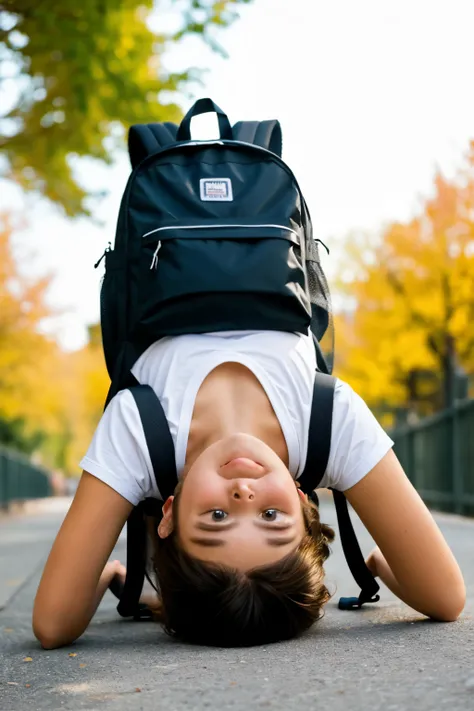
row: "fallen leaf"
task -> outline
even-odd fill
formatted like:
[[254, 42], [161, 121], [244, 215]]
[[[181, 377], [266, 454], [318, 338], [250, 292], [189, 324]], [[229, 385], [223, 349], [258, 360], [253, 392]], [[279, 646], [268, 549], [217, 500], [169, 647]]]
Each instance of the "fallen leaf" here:
[[69, 653], [69, 655], [67, 656], [72, 657], [76, 657], [77, 655], [77, 653]]
[[25, 684], [25, 687], [28, 688], [32, 685], [29, 684]]
[[31, 657], [28, 656], [23, 659], [24, 662], [33, 662], [32, 657]]
[[13, 628], [7, 628], [9, 627], [5, 628], [4, 627], [4, 632], [6, 633], [10, 633], [14, 631]]
[[233, 681], [231, 682], [230, 683], [231, 686], [236, 686], [237, 684], [237, 682]]
[[137, 687], [136, 689], [135, 687], [135, 692], [141, 692], [141, 688]]
[[80, 663], [79, 666], [79, 668], [85, 668], [87, 665], [84, 663]]

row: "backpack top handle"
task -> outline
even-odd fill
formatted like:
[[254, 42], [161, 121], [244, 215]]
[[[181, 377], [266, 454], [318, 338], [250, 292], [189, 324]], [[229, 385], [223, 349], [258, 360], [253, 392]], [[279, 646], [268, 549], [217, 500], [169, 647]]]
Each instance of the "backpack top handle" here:
[[183, 119], [178, 129], [176, 140], [181, 141], [191, 140], [191, 119], [198, 115], [208, 113], [216, 113], [218, 118], [219, 131], [221, 139], [233, 140], [233, 133], [231, 125], [227, 116], [220, 107], [215, 104], [210, 98], [202, 98], [195, 102], [195, 103], [187, 113]]

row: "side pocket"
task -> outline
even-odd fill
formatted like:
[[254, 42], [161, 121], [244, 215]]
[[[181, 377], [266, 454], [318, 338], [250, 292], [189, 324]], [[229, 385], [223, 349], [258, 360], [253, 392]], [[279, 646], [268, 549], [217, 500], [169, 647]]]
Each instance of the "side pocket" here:
[[107, 370], [111, 379], [113, 375], [116, 360], [126, 333], [126, 309], [125, 268], [116, 251], [112, 250], [106, 253], [105, 260], [105, 274], [102, 282], [100, 294], [100, 313], [103, 348]]
[[334, 325], [330, 291], [326, 277], [320, 262], [318, 247], [313, 240], [308, 240], [307, 245], [307, 251], [306, 266], [310, 296], [312, 314], [311, 321], [311, 329], [321, 347], [329, 372], [332, 372], [334, 357]]

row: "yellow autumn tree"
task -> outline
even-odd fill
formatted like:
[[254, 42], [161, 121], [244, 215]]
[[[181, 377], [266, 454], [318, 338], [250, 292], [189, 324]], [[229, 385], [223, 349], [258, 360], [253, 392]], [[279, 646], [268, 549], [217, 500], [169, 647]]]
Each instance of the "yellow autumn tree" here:
[[31, 279], [22, 274], [13, 255], [12, 240], [13, 233], [19, 222], [13, 215], [2, 214], [0, 218], [0, 418], [6, 431], [8, 423], [21, 424], [21, 438], [41, 439], [56, 428], [59, 416], [60, 390], [58, 379], [58, 348], [55, 342], [41, 333], [41, 322], [52, 313], [45, 300], [50, 278]]
[[392, 224], [374, 238], [366, 235], [349, 237], [344, 249], [345, 263], [341, 270], [339, 286], [347, 301], [347, 308], [337, 316], [338, 340], [338, 374], [350, 382], [379, 414], [401, 407], [423, 415], [448, 405], [455, 395], [455, 372], [461, 368], [468, 373], [474, 371], [474, 151], [473, 146], [461, 173], [456, 180], [449, 181], [440, 174], [436, 175], [432, 198], [426, 201], [419, 215], [409, 222]]
[[89, 341], [85, 347], [68, 355], [70, 374], [68, 382], [68, 399], [70, 403], [69, 407], [70, 437], [68, 450], [64, 457], [63, 468], [70, 474], [79, 474], [78, 463], [85, 453], [95, 429], [101, 417], [110, 381], [106, 369], [102, 348], [100, 324], [89, 326]]
[[35, 453], [47, 465], [61, 470], [67, 474], [79, 473], [78, 464], [86, 449], [101, 414], [109, 382], [102, 351], [99, 325], [89, 328], [89, 343], [78, 351], [71, 353], [63, 352], [54, 339], [44, 336], [41, 328], [43, 320], [53, 314], [47, 303], [47, 294], [50, 278], [27, 278], [20, 270], [14, 256], [12, 241], [16, 229], [21, 226], [15, 216], [4, 214], [0, 216], [0, 442]]

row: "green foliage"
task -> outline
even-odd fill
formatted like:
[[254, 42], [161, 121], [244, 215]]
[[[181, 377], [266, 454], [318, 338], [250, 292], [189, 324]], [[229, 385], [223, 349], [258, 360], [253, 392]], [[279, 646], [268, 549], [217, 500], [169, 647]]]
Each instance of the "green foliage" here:
[[164, 97], [183, 90], [189, 81], [196, 79], [196, 72], [191, 69], [179, 74], [166, 74], [159, 61], [170, 42], [177, 42], [186, 35], [197, 34], [216, 49], [214, 28], [227, 26], [236, 18], [235, 6], [251, 0], [177, 0], [172, 9], [181, 11], [182, 25], [173, 35], [154, 34], [147, 25], [152, 9], [167, 11], [164, 0], [155, 5], [152, 0], [87, 0], [77, 3], [54, 0], [5, 0], [0, 11], [0, 80], [11, 77], [9, 84], [17, 94], [12, 108], [0, 118], [0, 145], [6, 158], [6, 177], [12, 178], [26, 190], [35, 190], [62, 207], [68, 216], [88, 214], [87, 204], [88, 190], [78, 183], [73, 168], [74, 158], [88, 156], [109, 163], [117, 143], [123, 142], [123, 128], [133, 123], [180, 119], [180, 108], [174, 103], [161, 103]]
[[0, 445], [28, 454], [33, 453], [43, 441], [43, 435], [38, 432], [31, 434], [27, 434], [25, 430], [25, 425], [23, 420], [19, 418], [12, 420], [7, 420], [0, 418]]

